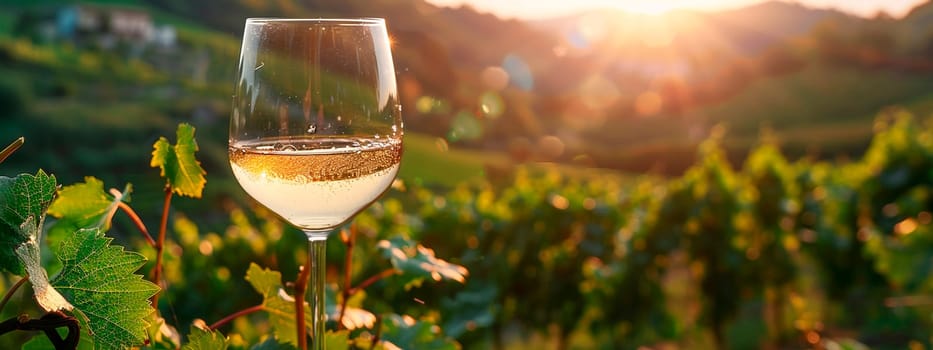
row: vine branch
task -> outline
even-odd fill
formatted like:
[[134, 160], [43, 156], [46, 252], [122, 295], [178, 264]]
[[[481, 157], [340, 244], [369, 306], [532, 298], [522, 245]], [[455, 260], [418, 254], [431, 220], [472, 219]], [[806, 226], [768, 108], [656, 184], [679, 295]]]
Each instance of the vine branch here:
[[[60, 312], [51, 312], [44, 315], [39, 319], [31, 319], [25, 315], [21, 315], [8, 319], [0, 324], [0, 335], [18, 330], [25, 331], [43, 331], [52, 343], [56, 350], [75, 349], [78, 345], [80, 334], [79, 324], [76, 318], [64, 314]], [[56, 329], [67, 326], [68, 332], [64, 340]]]
[[29, 279], [24, 276], [12, 286], [5, 294], [3, 298], [0, 302], [0, 311], [2, 311], [5, 306], [18, 289]]
[[342, 298], [340, 312], [337, 321], [337, 325], [338, 329], [344, 329], [343, 320], [346, 312], [348, 301], [351, 296], [351, 283], [352, 261], [352, 255], [355, 244], [355, 240], [357, 232], [357, 228], [355, 224], [352, 224], [349, 234], [345, 235], [344, 242], [347, 248], [345, 253], [344, 276], [344, 285], [342, 289]]
[[392, 276], [399, 272], [394, 268], [389, 268], [377, 274], [372, 276], [365, 280], [355, 287], [350, 290], [348, 294], [351, 296], [361, 290], [366, 288], [384, 278]]
[[239, 317], [247, 315], [263, 310], [263, 305], [259, 304], [245, 309], [240, 310], [225, 317], [210, 325], [209, 328], [211, 330], [215, 330], [219, 328], [233, 320]]
[[382, 319], [381, 315], [377, 315], [376, 320], [374, 326], [375, 330], [375, 334], [372, 342], [370, 346], [370, 350], [374, 350], [379, 342], [381, 337], [381, 325]]
[[[167, 229], [168, 217], [173, 191], [171, 187], [167, 185], [165, 188], [165, 193], [162, 217], [161, 218], [158, 240], [155, 245], [157, 251], [156, 262], [153, 272], [152, 282], [162, 287], [161, 279], [162, 277], [164, 244]], [[157, 292], [153, 297], [153, 306], [158, 310], [158, 298], [161, 293]]]
[[1, 151], [0, 152], [0, 163], [1, 163], [14, 152], [21, 147], [24, 143], [24, 137], [20, 137]]
[[299, 273], [295, 288], [295, 310], [297, 334], [300, 350], [307, 350], [307, 329], [305, 325], [304, 308], [304, 297], [308, 282], [312, 263], [309, 259], [308, 266], [299, 266]]
[[[123, 210], [128, 216], [137, 228], [143, 235], [147, 242], [151, 247], [155, 248], [157, 244], [150, 234], [147, 228], [138, 215], [127, 203], [121, 201], [117, 204], [119, 209]], [[122, 196], [122, 193], [118, 190], [114, 188], [110, 188], [110, 193], [116, 197]]]

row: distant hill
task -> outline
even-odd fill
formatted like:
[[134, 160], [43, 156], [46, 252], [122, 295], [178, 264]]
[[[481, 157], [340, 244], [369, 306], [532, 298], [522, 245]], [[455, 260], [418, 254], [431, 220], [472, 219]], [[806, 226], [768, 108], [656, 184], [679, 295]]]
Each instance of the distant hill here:
[[721, 35], [736, 43], [736, 46], [752, 53], [759, 52], [781, 41], [810, 32], [816, 24], [827, 20], [856, 22], [860, 18], [834, 10], [810, 8], [799, 4], [779, 1], [770, 1], [734, 10], [705, 14], [710, 24], [718, 28]]
[[907, 41], [906, 45], [912, 47], [921, 53], [926, 54], [933, 54], [933, 1], [929, 1], [912, 9], [901, 21], [901, 31], [900, 35]]
[[[631, 159], [665, 160], [671, 154], [669, 144], [678, 143], [678, 157], [691, 151], [716, 123], [728, 123], [745, 146], [755, 140], [761, 127], [773, 127], [777, 133], [793, 129], [802, 144], [825, 136], [812, 130], [851, 130], [839, 139], [856, 139], [850, 135], [869, 135], [871, 117], [885, 106], [906, 102], [922, 105], [933, 73], [933, 1], [920, 6], [903, 18], [863, 18], [832, 10], [811, 8], [778, 0], [721, 12], [676, 11], [662, 16], [644, 16], [612, 10], [593, 11], [541, 21], [504, 20], [468, 7], [441, 8], [421, 0], [325, 0], [301, 1], [204, 0], [95, 0], [98, 4], [128, 6], [153, 12], [154, 18], [170, 18], [212, 38], [204, 41], [188, 33], [187, 43], [193, 48], [217, 41], [210, 60], [223, 96], [246, 17], [385, 17], [389, 26], [407, 128], [439, 137], [449, 137], [459, 119], [482, 127], [476, 139], [448, 141], [526, 156], [515, 158], [568, 162], [587, 158], [592, 165], [642, 171], [652, 166]], [[27, 4], [0, 4], [0, 24], [14, 22], [18, 10], [30, 6], [58, 6], [73, 3], [69, 0], [38, 0]], [[535, 157], [544, 140], [564, 142], [550, 155]], [[860, 155], [858, 139], [833, 149]], [[508, 85], [490, 83], [485, 71], [510, 80]], [[625, 155], [646, 144], [642, 158]], [[499, 109], [500, 114], [489, 116], [489, 109]], [[523, 74], [530, 78], [517, 84]], [[796, 149], [810, 149], [799, 143]], [[674, 174], [681, 169], [667, 167]]]
[[[530, 22], [534, 27], [561, 35], [566, 35], [581, 25], [581, 21], [603, 23], [608, 32], [601, 36], [614, 44], [638, 41], [644, 37], [646, 30], [637, 26], [648, 26], [647, 30], [666, 30], [674, 38], [675, 46], [680, 45], [703, 43], [707, 49], [713, 48], [729, 49], [735, 53], [750, 54], [757, 53], [787, 39], [808, 33], [817, 24], [828, 19], [855, 22], [861, 18], [835, 10], [810, 8], [799, 4], [780, 1], [771, 1], [731, 10], [709, 12], [682, 10], [660, 15], [655, 19], [646, 20], [645, 16], [612, 9], [596, 10], [550, 19]], [[715, 37], [720, 42], [710, 42], [709, 37]]]

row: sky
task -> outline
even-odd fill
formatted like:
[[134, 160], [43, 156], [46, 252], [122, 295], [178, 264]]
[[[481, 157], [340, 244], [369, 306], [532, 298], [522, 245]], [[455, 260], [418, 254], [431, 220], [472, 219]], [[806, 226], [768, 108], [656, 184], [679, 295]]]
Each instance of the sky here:
[[[455, 7], [465, 3], [482, 12], [489, 12], [504, 18], [539, 19], [574, 13], [582, 10], [598, 8], [616, 8], [632, 12], [657, 14], [676, 9], [688, 9], [712, 11], [737, 8], [763, 2], [767, 0], [426, 0], [434, 5]], [[857, 15], [872, 16], [882, 10], [895, 17], [903, 16], [913, 7], [927, 0], [797, 0], [797, 2], [810, 7], [821, 8], [833, 8]]]

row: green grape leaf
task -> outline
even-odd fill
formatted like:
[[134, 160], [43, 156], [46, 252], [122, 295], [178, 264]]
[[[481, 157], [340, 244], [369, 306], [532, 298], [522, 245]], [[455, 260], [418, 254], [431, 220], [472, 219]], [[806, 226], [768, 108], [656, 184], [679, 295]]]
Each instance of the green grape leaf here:
[[161, 137], [153, 146], [152, 158], [150, 163], [150, 167], [160, 167], [161, 175], [176, 194], [196, 198], [200, 198], [204, 187], [206, 183], [205, 172], [196, 158], [194, 153], [198, 151], [198, 146], [194, 136], [195, 128], [189, 124], [183, 123], [178, 126], [176, 134], [177, 140], [176, 145], [171, 145], [165, 137]]
[[[117, 210], [120, 203], [129, 201], [129, 196], [132, 191], [132, 185], [128, 183], [120, 195], [114, 196], [104, 192], [104, 183], [99, 179], [92, 177], [85, 177], [85, 182], [78, 183], [60, 188], [56, 198], [48, 210], [48, 214], [59, 219], [53, 222], [46, 233], [45, 242], [48, 246], [57, 246], [64, 238], [69, 236], [79, 229], [99, 227], [104, 231], [109, 230], [113, 217]], [[46, 260], [46, 271], [53, 271], [61, 268], [57, 261], [50, 261]]]
[[[257, 344], [250, 348], [252, 350], [296, 350], [297, 348], [290, 344], [283, 343], [279, 343], [277, 339], [273, 337], [269, 337], [261, 343]], [[330, 350], [330, 348], [327, 349]]]
[[466, 268], [435, 257], [434, 251], [415, 242], [402, 237], [395, 237], [388, 240], [382, 240], [376, 246], [383, 251], [383, 255], [390, 260], [394, 268], [401, 272], [401, 276], [404, 280], [406, 289], [419, 285], [426, 277], [436, 281], [447, 279], [463, 283], [469, 272]]
[[121, 201], [127, 200], [132, 187], [129, 183], [118, 198], [104, 192], [104, 185], [102, 181], [93, 177], [86, 177], [84, 182], [66, 186], [60, 189], [57, 197], [48, 210], [49, 214], [61, 220], [55, 222], [50, 230], [61, 228], [75, 230], [79, 228], [99, 227], [105, 231], [109, 229], [113, 215]]
[[[325, 332], [325, 344], [324, 348], [328, 350], [348, 350], [350, 344], [348, 331], [340, 331], [336, 332], [330, 331]], [[294, 345], [286, 343], [281, 343], [274, 337], [268, 337], [266, 340], [250, 348], [250, 350], [294, 350], [298, 349]]]
[[470, 331], [491, 326], [495, 321], [499, 308], [497, 301], [498, 291], [495, 285], [490, 282], [471, 286], [466, 290], [459, 292], [452, 298], [445, 298], [441, 300], [441, 314], [445, 315], [444, 319], [443, 328], [446, 334], [454, 338], [458, 338], [462, 335]]
[[386, 349], [423, 349], [446, 350], [460, 350], [459, 344], [452, 340], [440, 334], [438, 326], [428, 321], [418, 321], [409, 316], [403, 316], [394, 314], [384, 315], [382, 326], [382, 331], [383, 347]]
[[[282, 285], [280, 272], [260, 267], [252, 262], [246, 274], [246, 279], [263, 297], [262, 307], [269, 315], [269, 321], [273, 329], [273, 333], [278, 341], [288, 344], [297, 344], [294, 304], [295, 299], [285, 291]], [[343, 322], [348, 329], [353, 329], [361, 327], [373, 327], [376, 317], [368, 311], [349, 305], [360, 301], [351, 298]], [[328, 319], [333, 320], [339, 319], [338, 293], [331, 288], [327, 288], [325, 296], [325, 309]], [[311, 309], [305, 301], [305, 322], [310, 332], [311, 325]]]
[[[291, 344], [298, 344], [297, 339], [295, 317], [294, 298], [285, 291], [282, 285], [280, 272], [260, 267], [252, 262], [246, 273], [246, 279], [263, 297], [262, 307], [269, 315], [269, 321], [275, 336], [280, 341]], [[311, 321], [310, 308], [305, 306], [305, 318], [306, 324], [310, 330]]]
[[47, 273], [40, 263], [40, 234], [48, 207], [54, 199], [57, 184], [55, 178], [40, 170], [36, 175], [22, 174], [14, 178], [0, 177], [0, 210], [0, 267], [18, 275], [26, 274], [33, 288], [36, 301], [44, 311], [72, 310], [72, 305], [57, 291], [50, 285]]
[[188, 343], [182, 347], [182, 350], [226, 350], [228, 346], [225, 336], [218, 331], [213, 331], [192, 325], [188, 338]]
[[339, 331], [335, 332], [331, 331], [327, 331], [324, 336], [325, 347], [324, 348], [328, 350], [349, 350], [349, 331]]
[[[269, 315], [269, 321], [272, 326], [274, 335], [278, 341], [289, 344], [297, 344], [294, 304], [294, 297], [283, 290], [280, 272], [262, 268], [252, 262], [246, 274], [246, 279], [263, 297], [262, 307]], [[372, 327], [375, 322], [375, 316], [368, 311], [348, 305], [347, 312], [344, 316], [344, 325], [351, 329], [362, 327]], [[339, 316], [339, 308], [335, 291], [327, 287], [325, 297], [325, 310], [330, 320], [336, 320]], [[305, 301], [305, 322], [310, 332], [311, 325], [311, 311]]]
[[[351, 296], [347, 302], [346, 310], [341, 321], [342, 325], [348, 330], [352, 330], [360, 328], [373, 328], [377, 319], [375, 315], [369, 311], [358, 307], [365, 298], [365, 291], [360, 290]], [[326, 311], [330, 320], [338, 320], [341, 316], [342, 298], [338, 298], [340, 294], [337, 290], [328, 286], [325, 299]]]
[[74, 306], [84, 329], [93, 335], [97, 348], [112, 349], [120, 349], [141, 344], [146, 340], [147, 319], [153, 311], [149, 300], [160, 288], [134, 273], [145, 264], [146, 260], [142, 255], [124, 251], [123, 247], [110, 245], [112, 239], [104, 236], [99, 228], [78, 230], [64, 240], [57, 249], [56, 254], [63, 264], [62, 270], [52, 283]]
[[56, 187], [56, 179], [41, 170], [35, 175], [22, 174], [14, 178], [0, 177], [0, 268], [22, 276], [25, 272], [25, 264], [18, 259], [15, 252], [18, 247], [24, 244], [34, 245], [38, 250], [39, 235], [45, 216], [46, 210], [54, 198]]
[[181, 335], [176, 328], [166, 322], [166, 320], [158, 315], [153, 314], [151, 320], [150, 318], [147, 333], [148, 347], [153, 350], [175, 350], [180, 348], [181, 342]]

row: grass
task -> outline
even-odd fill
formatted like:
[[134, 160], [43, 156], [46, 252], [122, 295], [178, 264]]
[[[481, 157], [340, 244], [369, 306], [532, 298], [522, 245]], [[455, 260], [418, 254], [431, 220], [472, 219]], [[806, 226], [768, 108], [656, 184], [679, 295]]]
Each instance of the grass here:
[[756, 134], [762, 126], [771, 126], [777, 130], [807, 128], [839, 122], [864, 121], [870, 125], [876, 112], [888, 106], [904, 102], [926, 94], [933, 89], [933, 80], [928, 75], [832, 66], [815, 63], [800, 71], [783, 76], [765, 79], [755, 82], [736, 96], [720, 104], [711, 106], [696, 112], [713, 120], [727, 122], [734, 131], [744, 134]]
[[509, 163], [504, 154], [458, 149], [450, 146], [441, 138], [408, 132], [405, 136], [404, 141], [404, 150], [399, 177], [405, 180], [428, 184], [451, 185], [464, 181], [474, 180], [485, 176], [487, 165], [500, 165]]

